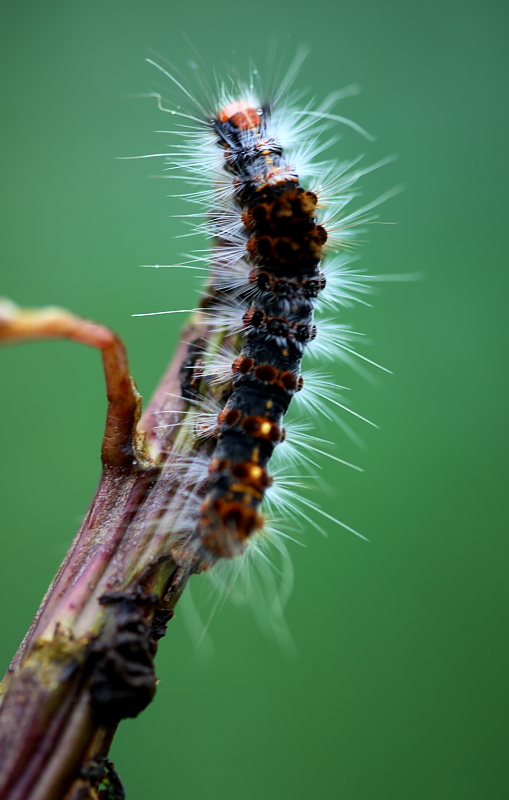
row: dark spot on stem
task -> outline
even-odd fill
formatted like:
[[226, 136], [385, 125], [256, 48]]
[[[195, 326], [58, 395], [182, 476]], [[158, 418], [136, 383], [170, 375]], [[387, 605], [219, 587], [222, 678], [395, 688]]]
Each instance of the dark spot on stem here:
[[104, 605], [113, 605], [113, 614], [107, 619], [103, 630], [97, 640], [92, 644], [89, 657], [91, 670], [90, 687], [94, 720], [100, 724], [112, 725], [124, 718], [137, 716], [152, 701], [156, 687], [156, 677], [153, 662], [157, 647], [157, 642], [165, 633], [167, 624], [173, 612], [157, 608], [158, 599], [156, 595], [148, 594], [138, 591], [128, 593], [118, 593], [103, 595], [99, 601]]

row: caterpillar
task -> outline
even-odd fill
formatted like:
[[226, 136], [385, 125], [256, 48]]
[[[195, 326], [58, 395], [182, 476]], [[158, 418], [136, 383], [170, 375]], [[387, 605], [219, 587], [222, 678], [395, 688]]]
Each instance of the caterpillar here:
[[[316, 155], [333, 142], [316, 143], [333, 122], [343, 123], [368, 136], [353, 122], [330, 112], [336, 101], [355, 91], [354, 86], [332, 95], [314, 109], [310, 103], [298, 110], [288, 92], [296, 71], [292, 66], [281, 90], [266, 98], [255, 87], [255, 69], [248, 84], [235, 77], [228, 84], [216, 84], [214, 101], [208, 88], [201, 100], [177, 75], [149, 59], [178, 89], [189, 110], [181, 103], [167, 108], [160, 93], [152, 93], [160, 109], [185, 120], [172, 133], [185, 139], [165, 154], [169, 170], [184, 170], [191, 181], [205, 183], [205, 189], [180, 196], [206, 207], [207, 218], [196, 228], [214, 241], [211, 253], [193, 256], [194, 265], [204, 262], [211, 273], [199, 307], [193, 311], [208, 323], [208, 339], [199, 336], [191, 344], [181, 372], [181, 390], [192, 425], [181, 437], [182, 460], [189, 465], [184, 488], [170, 503], [167, 514], [174, 528], [179, 526], [206, 565], [243, 554], [265, 525], [261, 506], [273, 482], [268, 465], [276, 448], [301, 448], [302, 461], [313, 464], [312, 450], [347, 464], [315, 445], [325, 440], [312, 436], [303, 425], [292, 440], [282, 424], [291, 403], [308, 387], [308, 378], [302, 374], [302, 358], [308, 351], [327, 358], [338, 356], [348, 362], [359, 355], [351, 345], [355, 335], [350, 328], [326, 317], [316, 324], [316, 308], [348, 306], [368, 290], [366, 275], [350, 268], [350, 243], [359, 224], [375, 218], [370, 212], [384, 197], [353, 212], [344, 209], [357, 194], [353, 187], [361, 176], [391, 159], [361, 170], [356, 161], [339, 164], [316, 161]], [[323, 411], [326, 403], [350, 411], [321, 373], [309, 376], [309, 394], [314, 405], [330, 419], [336, 419], [335, 411]], [[282, 507], [288, 506], [284, 488], [279, 496]], [[324, 514], [349, 530], [349, 526]]]

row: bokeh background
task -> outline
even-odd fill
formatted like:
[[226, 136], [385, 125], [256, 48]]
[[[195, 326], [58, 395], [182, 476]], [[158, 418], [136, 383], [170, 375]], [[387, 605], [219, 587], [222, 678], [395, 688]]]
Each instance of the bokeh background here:
[[[340, 108], [377, 136], [371, 145], [346, 128], [332, 154], [339, 159], [365, 152], [367, 163], [395, 153], [400, 159], [362, 181], [367, 200], [402, 182], [407, 190], [381, 207], [382, 219], [397, 225], [371, 227], [362, 251], [364, 268], [373, 273], [426, 272], [423, 282], [380, 284], [373, 308], [356, 307], [342, 317], [374, 342], [364, 352], [394, 371], [371, 384], [337, 367], [335, 379], [350, 386], [353, 408], [378, 422], [380, 431], [355, 425], [367, 446], [360, 452], [339, 430], [326, 432], [338, 442], [336, 453], [365, 467], [362, 475], [325, 462], [329, 491], [321, 496], [324, 508], [369, 536], [369, 545], [327, 522], [328, 539], [308, 530], [305, 548], [291, 546], [296, 584], [285, 614], [298, 652], [292, 656], [259, 630], [250, 611], [227, 603], [209, 627], [215, 653], [198, 649], [186, 630], [185, 613], [177, 614], [156, 658], [160, 685], [155, 703], [138, 719], [122, 723], [111, 754], [131, 800], [150, 798], [397, 800], [491, 800], [508, 797], [508, 716], [507, 331], [507, 6], [501, 2], [438, 0], [416, 4], [393, 0], [246, 2], [185, 3], [121, 0], [4, 1], [1, 30], [1, 292], [24, 305], [58, 304], [111, 326], [125, 338], [139, 389], [148, 398], [171, 354], [182, 320], [174, 317], [131, 318], [131, 313], [191, 306], [197, 284], [189, 275], [137, 269], [140, 263], [175, 263], [190, 246], [173, 214], [189, 213], [181, 201], [167, 198], [182, 187], [150, 177], [162, 174], [160, 161], [120, 161], [116, 157], [163, 151], [170, 138], [152, 132], [170, 125], [152, 101], [128, 98], [158, 86], [161, 78], [143, 60], [155, 50], [184, 70], [191, 54], [186, 33], [209, 66], [219, 70], [250, 55], [263, 68], [272, 39], [291, 53], [303, 42], [311, 50], [296, 83], [319, 98], [348, 83], [360, 83], [363, 93]], [[89, 503], [97, 483], [105, 401], [99, 355], [77, 345], [50, 342], [1, 350], [1, 365], [0, 668], [6, 668]]]

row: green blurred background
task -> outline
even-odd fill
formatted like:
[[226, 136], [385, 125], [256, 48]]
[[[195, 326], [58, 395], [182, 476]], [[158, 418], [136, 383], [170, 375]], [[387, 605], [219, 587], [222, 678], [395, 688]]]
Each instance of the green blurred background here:
[[[398, 225], [371, 227], [361, 265], [375, 273], [426, 272], [424, 282], [379, 285], [373, 308], [356, 307], [342, 317], [374, 342], [365, 352], [394, 371], [372, 385], [337, 367], [336, 380], [351, 386], [353, 408], [378, 422], [380, 431], [355, 425], [368, 447], [361, 452], [338, 430], [336, 453], [365, 467], [362, 475], [325, 463], [331, 488], [323, 506], [370, 537], [369, 545], [330, 524], [327, 540], [310, 529], [305, 548], [291, 546], [296, 584], [286, 614], [299, 654], [290, 657], [259, 631], [250, 611], [227, 603], [210, 625], [215, 654], [205, 657], [188, 636], [182, 613], [173, 620], [156, 662], [161, 682], [156, 701], [139, 719], [123, 722], [111, 753], [131, 800], [150, 798], [397, 800], [491, 800], [508, 797], [507, 507], [507, 237], [500, 235], [507, 224], [507, 6], [501, 2], [331, 2], [186, 3], [79, 0], [3, 3], [1, 32], [2, 144], [0, 292], [25, 305], [58, 304], [111, 326], [125, 338], [139, 389], [148, 398], [172, 352], [182, 320], [174, 317], [131, 318], [131, 313], [191, 306], [197, 282], [188, 275], [137, 269], [143, 263], [175, 263], [191, 244], [173, 237], [184, 229], [169, 216], [189, 210], [166, 196], [182, 187], [149, 177], [162, 173], [160, 161], [119, 161], [115, 157], [163, 151], [169, 138], [151, 133], [170, 124], [150, 100], [128, 99], [161, 83], [144, 59], [156, 50], [185, 71], [191, 50], [181, 34], [187, 34], [209, 65], [219, 70], [247, 54], [264, 66], [270, 40], [311, 49], [296, 83], [321, 98], [336, 88], [359, 82], [363, 93], [340, 108], [378, 137], [371, 145], [346, 128], [332, 155], [338, 159], [366, 152], [367, 163], [396, 152], [400, 159], [362, 182], [367, 200], [402, 182], [407, 190], [381, 208], [382, 219]], [[1, 670], [7, 667], [97, 485], [105, 402], [99, 355], [79, 345], [48, 343], [14, 347], [0, 352], [2, 441], [0, 529]]]

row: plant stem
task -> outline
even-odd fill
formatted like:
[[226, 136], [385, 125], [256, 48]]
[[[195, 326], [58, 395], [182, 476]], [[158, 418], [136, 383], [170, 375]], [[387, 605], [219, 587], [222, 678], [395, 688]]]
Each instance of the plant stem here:
[[[174, 555], [177, 544], [173, 532], [157, 523], [178, 487], [178, 462], [171, 450], [176, 428], [157, 431], [161, 412], [178, 422], [187, 405], [180, 392], [180, 369], [192, 344], [208, 334], [206, 322], [197, 315], [185, 331], [178, 350], [140, 422], [141, 399], [130, 376], [125, 348], [119, 338], [106, 328], [59, 309], [23, 310], [6, 301], [0, 303], [0, 340], [9, 343], [45, 338], [66, 338], [98, 348], [102, 354], [108, 398], [108, 410], [102, 448], [103, 469], [100, 484], [85, 519], [72, 544], [0, 686], [0, 800], [75, 800], [79, 797], [122, 797], [121, 789], [106, 756], [120, 718], [137, 715], [153, 697], [156, 684], [153, 660], [159, 640], [191, 573], [202, 570], [198, 557], [180, 552], [177, 560]], [[98, 788], [107, 782], [109, 795]]]

